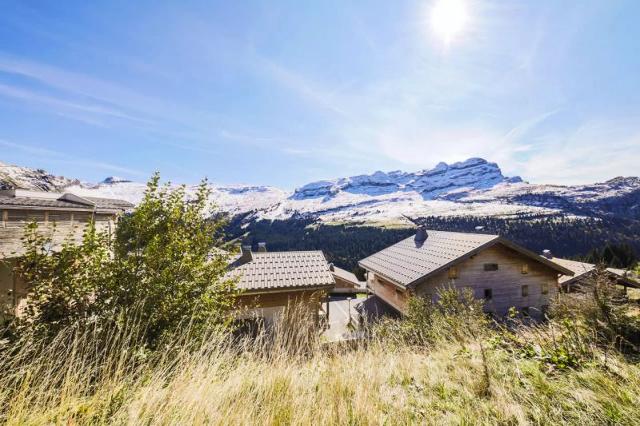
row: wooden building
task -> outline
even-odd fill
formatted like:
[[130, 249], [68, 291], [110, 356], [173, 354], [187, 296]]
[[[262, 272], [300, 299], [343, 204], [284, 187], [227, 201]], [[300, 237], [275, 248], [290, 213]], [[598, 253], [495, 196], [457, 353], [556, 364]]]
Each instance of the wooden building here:
[[450, 287], [460, 289], [469, 288], [475, 297], [484, 301], [485, 310], [500, 316], [506, 314], [511, 307], [535, 317], [545, 310], [558, 290], [558, 279], [560, 275], [573, 275], [572, 271], [496, 235], [436, 231], [419, 228], [415, 236], [404, 240], [358, 262], [367, 272], [367, 284], [376, 296], [401, 313], [405, 310], [408, 298], [413, 295], [436, 299], [439, 288]]
[[547, 255], [548, 259], [572, 271], [574, 276], [560, 276], [559, 283], [562, 290], [571, 293], [584, 293], [588, 289], [593, 288], [594, 281], [599, 273], [612, 283], [623, 288], [625, 293], [628, 287], [636, 288], [640, 288], [640, 283], [636, 277], [627, 271], [615, 268], [604, 268], [600, 270], [596, 265], [588, 263], [554, 257]]
[[227, 277], [237, 279], [236, 287], [242, 292], [237, 301], [237, 318], [242, 319], [259, 319], [267, 323], [271, 323], [284, 313], [286, 308], [295, 304], [317, 319], [321, 313], [328, 316], [328, 294], [335, 284], [334, 278], [329, 270], [329, 266], [322, 251], [267, 252], [265, 246], [261, 244], [259, 252], [252, 252], [250, 247], [243, 247], [242, 255], [232, 263]]
[[130, 203], [120, 200], [90, 197], [81, 197], [67, 193], [44, 192], [19, 189], [0, 190], [0, 311], [10, 308], [15, 308], [26, 295], [26, 289], [23, 282], [13, 272], [15, 262], [23, 253], [22, 237], [27, 223], [37, 222], [41, 233], [52, 236], [52, 251], [58, 249], [64, 241], [80, 241], [85, 227], [92, 219], [99, 231], [114, 232], [118, 215], [134, 206]]
[[336, 284], [335, 285], [331, 292], [333, 295], [354, 296], [359, 293], [367, 293], [368, 291], [365, 281], [359, 281], [355, 274], [331, 264], [330, 263], [329, 268], [334, 278]]

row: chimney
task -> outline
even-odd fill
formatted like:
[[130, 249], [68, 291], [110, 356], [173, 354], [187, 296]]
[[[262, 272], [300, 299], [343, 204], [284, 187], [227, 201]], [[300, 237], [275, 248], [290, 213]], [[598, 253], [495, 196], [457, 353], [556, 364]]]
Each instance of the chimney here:
[[553, 257], [551, 250], [547, 249], [544, 249], [542, 253], [543, 256], [548, 259], [552, 259]]
[[420, 245], [426, 241], [428, 237], [428, 234], [425, 227], [421, 225], [417, 228], [416, 236], [415, 234], [414, 241], [417, 242], [415, 243]]
[[239, 265], [244, 264], [251, 261], [252, 259], [251, 245], [242, 245], [241, 248], [241, 257], [235, 262]]
[[258, 252], [267, 252], [266, 243], [267, 242], [258, 242]]
[[329, 263], [329, 269], [331, 272], [335, 271], [335, 268], [333, 263]]

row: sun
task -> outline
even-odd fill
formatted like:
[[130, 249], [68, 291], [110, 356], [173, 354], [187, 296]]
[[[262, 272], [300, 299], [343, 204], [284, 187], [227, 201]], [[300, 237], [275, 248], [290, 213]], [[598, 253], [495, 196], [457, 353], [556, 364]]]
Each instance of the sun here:
[[468, 20], [467, 8], [464, 0], [436, 0], [431, 12], [431, 27], [435, 34], [447, 45], [463, 30]]

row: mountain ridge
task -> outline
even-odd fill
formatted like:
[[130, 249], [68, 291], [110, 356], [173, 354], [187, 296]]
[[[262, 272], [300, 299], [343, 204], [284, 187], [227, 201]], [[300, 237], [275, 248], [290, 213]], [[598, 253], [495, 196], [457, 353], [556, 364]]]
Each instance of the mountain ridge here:
[[[527, 183], [518, 176], [510, 177], [504, 176], [498, 164], [475, 157], [451, 164], [439, 163], [433, 168], [412, 172], [396, 171], [367, 174], [308, 183], [292, 191], [286, 191], [272, 186], [250, 185], [210, 185], [212, 200], [220, 209], [233, 215], [243, 214], [249, 220], [268, 220], [298, 217], [317, 219], [325, 222], [370, 223], [403, 221], [403, 216], [476, 216], [509, 217], [566, 215], [595, 217], [607, 215], [631, 219], [640, 219], [640, 177], [615, 177], [607, 181], [585, 185], [556, 185]], [[146, 188], [146, 184], [112, 176], [96, 184], [50, 174], [43, 170], [0, 163], [0, 189], [15, 187], [46, 191], [65, 191], [79, 195], [121, 198], [134, 203], [139, 202]], [[193, 194], [198, 186], [189, 185], [186, 193]]]

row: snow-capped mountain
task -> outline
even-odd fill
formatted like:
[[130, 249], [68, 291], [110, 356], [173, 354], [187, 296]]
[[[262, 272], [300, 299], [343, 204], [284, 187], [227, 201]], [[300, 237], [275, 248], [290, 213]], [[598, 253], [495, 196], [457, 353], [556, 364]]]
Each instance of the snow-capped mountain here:
[[370, 175], [362, 175], [326, 181], [321, 181], [308, 184], [296, 189], [292, 197], [297, 200], [320, 197], [333, 197], [342, 192], [374, 196], [402, 192], [414, 192], [419, 194], [425, 199], [434, 199], [442, 194], [461, 189], [469, 190], [478, 189], [487, 189], [504, 182], [516, 183], [522, 181], [521, 177], [505, 178], [496, 163], [490, 163], [480, 158], [472, 158], [465, 161], [448, 165], [442, 162], [432, 169], [411, 173], [396, 171], [386, 173], [378, 171]]
[[[462, 162], [451, 164], [441, 163], [432, 169], [410, 173], [401, 171], [383, 172], [309, 183], [291, 192], [268, 186], [232, 185], [211, 185], [212, 199], [221, 210], [234, 214], [245, 214], [246, 220], [283, 219], [294, 217], [315, 218], [325, 222], [375, 223], [400, 221], [403, 216], [498, 216], [503, 217], [564, 214], [575, 216], [593, 216], [612, 215], [625, 218], [640, 219], [640, 177], [618, 177], [602, 183], [572, 186], [529, 184], [518, 177], [504, 177], [498, 165], [477, 157]], [[53, 176], [42, 171], [0, 163], [0, 187], [20, 187], [49, 191], [66, 191], [82, 196], [95, 196], [125, 199], [135, 204], [142, 199], [146, 184], [110, 176], [98, 184], [87, 184], [77, 180]], [[189, 186], [186, 191], [193, 193], [197, 186]]]
[[0, 189], [10, 189], [16, 187], [24, 189], [46, 191], [59, 191], [69, 185], [80, 184], [78, 180], [69, 179], [61, 176], [54, 176], [41, 169], [34, 169], [11, 165], [0, 162]]

